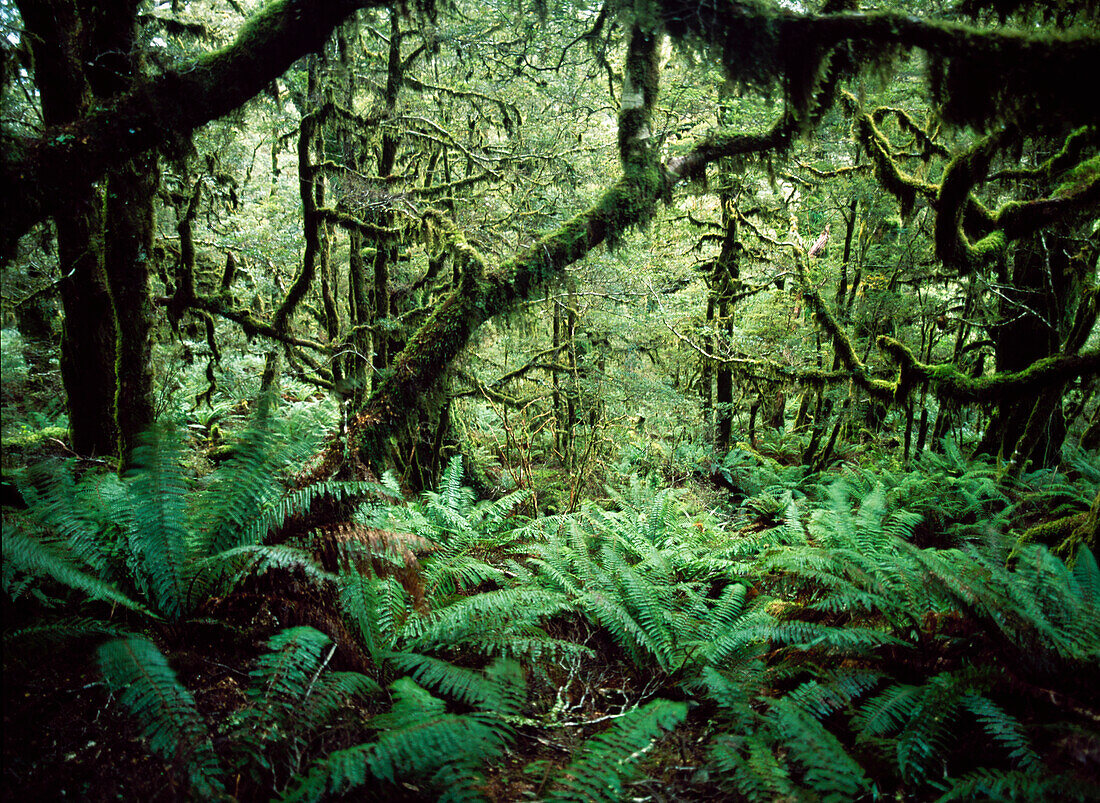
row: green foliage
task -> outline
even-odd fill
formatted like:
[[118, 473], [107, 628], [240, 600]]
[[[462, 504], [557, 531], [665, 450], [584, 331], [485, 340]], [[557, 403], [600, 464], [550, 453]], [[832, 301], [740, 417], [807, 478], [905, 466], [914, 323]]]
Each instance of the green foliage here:
[[327, 578], [307, 552], [291, 546], [262, 544], [268, 533], [292, 517], [304, 513], [317, 498], [343, 499], [380, 488], [370, 483], [329, 483], [287, 495], [281, 490], [280, 473], [287, 460], [302, 449], [302, 443], [279, 443], [263, 418], [243, 433], [232, 457], [215, 471], [205, 489], [194, 491], [184, 467], [184, 446], [176, 429], [162, 425], [147, 434], [134, 453], [134, 467], [121, 481], [113, 475], [88, 474], [78, 479], [72, 466], [43, 466], [30, 471], [20, 486], [29, 508], [26, 514], [13, 517], [12, 537], [4, 539], [4, 556], [23, 572], [38, 577], [50, 577], [91, 597], [176, 620], [189, 615], [214, 594], [231, 588], [243, 579], [276, 568], [297, 568], [320, 583]]
[[252, 774], [256, 781], [280, 790], [300, 771], [302, 758], [310, 739], [347, 709], [352, 700], [382, 691], [374, 681], [361, 673], [324, 671], [337, 648], [327, 636], [310, 627], [294, 627], [277, 632], [268, 642], [268, 652], [257, 659], [250, 674], [250, 683], [247, 690], [248, 706], [231, 717], [227, 733], [237, 765]]
[[150, 749], [186, 775], [192, 795], [210, 800], [224, 793], [225, 787], [220, 777], [220, 768], [203, 719], [190, 692], [181, 684], [162, 653], [153, 643], [143, 637], [129, 637], [108, 642], [99, 648], [99, 664], [107, 683], [119, 696], [119, 701], [136, 720]]
[[578, 750], [550, 791], [547, 799], [554, 801], [616, 801], [623, 799], [625, 782], [638, 774], [637, 764], [662, 734], [673, 729], [684, 721], [687, 715], [686, 703], [657, 699], [618, 718], [609, 729], [585, 741]]
[[433, 685], [453, 691], [473, 709], [469, 714], [448, 713], [446, 701], [432, 695], [408, 676], [391, 684], [394, 702], [389, 712], [375, 717], [370, 724], [379, 732], [376, 741], [335, 752], [316, 763], [284, 799], [313, 801], [359, 789], [367, 784], [420, 781], [433, 790], [437, 799], [456, 800], [480, 799], [480, 768], [496, 760], [513, 737], [506, 720], [517, 715], [524, 696], [523, 676], [516, 664], [501, 658], [480, 674], [439, 662], [421, 659], [415, 662], [418, 674]]

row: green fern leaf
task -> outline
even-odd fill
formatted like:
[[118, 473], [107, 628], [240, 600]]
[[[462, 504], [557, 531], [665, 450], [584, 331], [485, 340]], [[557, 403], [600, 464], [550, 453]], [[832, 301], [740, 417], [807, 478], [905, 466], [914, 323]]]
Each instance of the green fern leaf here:
[[554, 801], [617, 801], [622, 797], [624, 781], [636, 774], [637, 762], [663, 732], [673, 729], [686, 719], [687, 707], [684, 703], [658, 699], [619, 718], [609, 730], [587, 740], [570, 763], [563, 771], [563, 778], [554, 784], [548, 799]]
[[211, 744], [204, 721], [197, 709], [191, 694], [178, 680], [160, 650], [150, 641], [140, 636], [108, 642], [99, 648], [99, 663], [105, 679], [138, 723], [150, 749], [170, 763], [178, 763], [187, 769], [192, 792], [196, 797], [209, 799], [225, 793], [217, 757]]
[[169, 618], [177, 618], [189, 609], [187, 574], [190, 560], [189, 545], [190, 536], [187, 513], [187, 490], [181, 467], [182, 444], [176, 429], [166, 426], [158, 426], [144, 435], [133, 456], [134, 467], [129, 474], [130, 501], [132, 518], [129, 534], [129, 549], [134, 562], [134, 575], [139, 586], [155, 603], [157, 608]]
[[784, 698], [771, 703], [782, 742], [790, 749], [790, 757], [804, 768], [803, 782], [816, 794], [828, 798], [854, 800], [870, 790], [870, 782], [862, 768], [848, 753], [840, 742], [825, 726], [790, 699]]
[[962, 704], [973, 713], [993, 740], [1008, 750], [1010, 756], [1022, 771], [1038, 771], [1043, 767], [1038, 755], [1032, 747], [1030, 741], [1026, 736], [1018, 719], [1007, 712], [994, 702], [986, 697], [975, 693], [968, 693], [961, 697]]
[[318, 801], [335, 794], [346, 794], [372, 781], [394, 782], [399, 778], [406, 782], [418, 778], [449, 777], [438, 770], [451, 764], [476, 766], [499, 755], [508, 740], [508, 733], [497, 721], [484, 715], [459, 715], [446, 713], [444, 701], [432, 696], [409, 678], [402, 678], [391, 685], [396, 700], [390, 713], [376, 717], [372, 723], [381, 730], [377, 741], [333, 753], [315, 763], [298, 785], [284, 798], [289, 801]]
[[131, 599], [113, 584], [105, 581], [83, 570], [73, 558], [64, 544], [34, 537], [24, 530], [18, 520], [14, 520], [10, 525], [6, 524], [2, 542], [2, 552], [4, 561], [31, 575], [38, 577], [50, 577], [68, 587], [79, 591], [91, 598], [122, 606], [147, 615], [153, 615], [145, 606]]

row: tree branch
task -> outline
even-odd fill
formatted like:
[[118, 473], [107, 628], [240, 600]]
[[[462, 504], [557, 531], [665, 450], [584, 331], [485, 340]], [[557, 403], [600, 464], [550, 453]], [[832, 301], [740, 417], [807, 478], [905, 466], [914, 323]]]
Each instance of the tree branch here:
[[179, 148], [193, 129], [231, 112], [256, 95], [304, 55], [319, 50], [337, 25], [356, 9], [386, 5], [382, 0], [271, 0], [247, 20], [233, 42], [182, 67], [143, 82], [131, 91], [68, 125], [51, 128], [40, 138], [12, 138], [5, 141], [0, 164], [0, 254], [10, 254], [16, 240], [35, 224], [65, 208], [72, 198], [104, 175], [107, 170], [153, 148]]
[[1100, 351], [1077, 354], [1054, 355], [1038, 360], [1024, 370], [1014, 373], [1003, 372], [976, 378], [968, 376], [952, 364], [926, 364], [919, 361], [908, 347], [891, 337], [881, 335], [877, 342], [880, 349], [901, 368], [901, 375], [898, 384], [898, 394], [904, 394], [916, 383], [928, 381], [940, 396], [963, 402], [1001, 402], [1033, 397], [1041, 387], [1067, 382], [1078, 377], [1100, 374]]

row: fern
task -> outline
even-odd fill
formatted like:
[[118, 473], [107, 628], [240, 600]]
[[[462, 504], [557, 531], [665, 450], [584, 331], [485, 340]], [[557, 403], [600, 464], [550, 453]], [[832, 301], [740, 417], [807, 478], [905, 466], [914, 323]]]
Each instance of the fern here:
[[5, 648], [18, 646], [20, 651], [11, 653], [13, 660], [26, 660], [26, 651], [32, 647], [42, 648], [55, 647], [60, 643], [72, 642], [87, 639], [102, 641], [105, 637], [116, 638], [127, 635], [126, 629], [92, 618], [67, 617], [59, 620], [41, 622], [4, 633], [3, 640]]
[[397, 641], [403, 624], [411, 612], [411, 604], [407, 594], [400, 584], [390, 578], [379, 578], [369, 574], [356, 571], [345, 571], [339, 578], [339, 603], [344, 614], [352, 623], [357, 636], [376, 666], [382, 666], [397, 646]]
[[870, 790], [870, 782], [862, 768], [849, 754], [837, 738], [820, 722], [804, 710], [789, 696], [772, 702], [772, 708], [781, 742], [790, 749], [790, 758], [803, 769], [802, 781], [817, 795], [839, 799], [855, 799]]
[[263, 767], [272, 773], [271, 783], [278, 789], [284, 785], [283, 777], [292, 777], [299, 771], [302, 748], [308, 739], [346, 708], [352, 699], [380, 691], [377, 683], [361, 673], [324, 671], [335, 650], [327, 636], [310, 627], [295, 627], [280, 631], [268, 641], [268, 652], [257, 660], [250, 674], [250, 684], [246, 692], [250, 706], [232, 718], [229, 736], [239, 763], [250, 769], [255, 778]]
[[1076, 779], [1066, 774], [1055, 774], [1039, 775], [1021, 770], [1004, 771], [982, 768], [959, 778], [948, 779], [949, 789], [935, 803], [947, 803], [951, 801], [1019, 801], [1026, 803], [1033, 801], [1079, 801], [1083, 803], [1100, 799], [1100, 784]]
[[79, 565], [76, 558], [65, 544], [47, 535], [33, 537], [17, 521], [5, 526], [4, 536], [2, 540], [4, 561], [35, 577], [50, 577], [63, 585], [86, 594], [89, 598], [119, 605], [144, 614], [152, 613], [142, 604], [132, 599], [115, 585], [91, 574]]
[[[279, 491], [275, 480], [280, 462], [273, 436], [258, 423], [246, 433], [235, 457], [216, 471], [211, 487], [203, 494], [190, 493], [182, 467], [183, 449], [178, 432], [163, 424], [146, 433], [134, 453], [133, 468], [123, 480], [95, 477], [76, 482], [71, 466], [57, 472], [34, 471], [24, 487], [29, 506], [27, 514], [14, 518], [19, 535], [4, 538], [4, 557], [34, 576], [49, 576], [91, 597], [174, 620], [188, 616], [210, 596], [229, 590], [247, 575], [293, 566], [320, 583], [327, 579], [303, 553], [277, 548], [260, 548], [260, 542], [278, 518], [268, 510]], [[299, 511], [294, 503], [278, 508], [285, 515]], [[363, 488], [344, 489], [350, 494]]]
[[674, 728], [683, 722], [687, 714], [687, 706], [683, 703], [657, 699], [618, 718], [610, 729], [589, 739], [583, 744], [551, 790], [548, 799], [555, 801], [616, 801], [622, 798], [625, 781], [638, 774], [637, 763], [661, 734]]
[[153, 643], [140, 636], [110, 641], [99, 648], [99, 665], [109, 686], [119, 695], [120, 701], [136, 719], [151, 750], [172, 764], [185, 770], [193, 796], [210, 799], [224, 793], [217, 756], [214, 752], [203, 720], [190, 693], [180, 683], [161, 652]]
[[402, 653], [393, 656], [393, 662], [402, 671], [409, 672], [411, 677], [422, 686], [433, 688], [442, 694], [479, 710], [497, 714], [504, 723], [518, 716], [524, 702], [523, 695], [524, 687], [519, 665], [510, 660], [498, 659], [483, 672], [458, 666], [430, 656]]
[[963, 705], [973, 713], [984, 729], [996, 743], [1008, 750], [1009, 756], [1020, 769], [1026, 771], [1034, 771], [1041, 768], [1041, 763], [1017, 718], [1008, 713], [993, 701], [982, 695], [975, 693], [967, 693], [962, 698]]
[[153, 601], [158, 610], [170, 618], [177, 618], [188, 608], [186, 575], [188, 562], [187, 489], [180, 467], [182, 446], [177, 433], [169, 427], [160, 426], [147, 433], [134, 451], [131, 490], [129, 541], [135, 579], [139, 588]]
[[[447, 713], [445, 701], [432, 695], [409, 678], [403, 678], [393, 683], [394, 705], [389, 713], [375, 717], [371, 724], [380, 731], [376, 741], [333, 753], [314, 764], [307, 774], [285, 799], [311, 801], [320, 800], [334, 794], [345, 794], [372, 782], [390, 782], [420, 778], [436, 789], [461, 779], [468, 794], [474, 790], [478, 782], [477, 768], [499, 756], [510, 739], [510, 732], [493, 713], [479, 711], [466, 715]], [[500, 667], [500, 682], [518, 685], [522, 681], [518, 671], [509, 667]]]
[[540, 623], [542, 619], [567, 609], [570, 603], [561, 595], [545, 589], [519, 587], [486, 592], [456, 599], [450, 604], [435, 610], [430, 615], [409, 617], [400, 635], [409, 649], [415, 651], [428, 651], [464, 645], [477, 650], [478, 646], [498, 636], [506, 639], [514, 635], [527, 636], [542, 634]]
[[1073, 579], [1072, 590], [1084, 606], [1100, 609], [1100, 568], [1095, 557], [1089, 548], [1083, 546], [1078, 550], [1072, 571]]
[[[204, 494], [196, 527], [196, 553], [202, 555], [216, 554], [242, 545], [257, 514], [275, 501], [281, 491], [275, 469], [278, 463], [275, 438], [262, 416], [240, 435], [230, 458], [218, 473]], [[251, 534], [258, 541], [265, 533]]]
[[772, 803], [777, 800], [798, 799], [797, 786], [791, 777], [789, 765], [775, 756], [771, 742], [766, 733], [756, 733], [746, 736], [726, 734], [712, 741], [708, 753], [709, 764], [716, 770], [720, 780], [753, 803]]

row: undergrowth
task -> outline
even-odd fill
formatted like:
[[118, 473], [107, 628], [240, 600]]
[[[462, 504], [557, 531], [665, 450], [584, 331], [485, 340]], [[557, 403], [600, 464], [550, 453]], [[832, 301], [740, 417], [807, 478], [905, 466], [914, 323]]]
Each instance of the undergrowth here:
[[[1095, 494], [1096, 475], [1027, 475], [1012, 486], [955, 452], [924, 458], [909, 469], [854, 470], [814, 477], [773, 464], [748, 471], [748, 457], [729, 463], [742, 479], [738, 507], [706, 509], [685, 490], [630, 485], [608, 505], [532, 520], [522, 517], [527, 491], [479, 501], [464, 483], [461, 459], [451, 461], [437, 490], [405, 500], [395, 482], [329, 484], [287, 491], [286, 456], [302, 444], [281, 444], [259, 420], [215, 473], [200, 484], [183, 469], [179, 436], [165, 429], [150, 436], [133, 473], [121, 479], [60, 466], [29, 472], [20, 485], [29, 510], [5, 513], [5, 593], [23, 618], [4, 633], [11, 661], [30, 660], [38, 647], [81, 639], [99, 644], [94, 663], [113, 704], [129, 714], [138, 737], [172, 774], [182, 797], [309, 800], [337, 798], [620, 800], [658, 784], [679, 799], [816, 800], [1094, 799], [1099, 792], [1100, 574], [1094, 554], [1083, 545], [1068, 561], [1020, 537], [1021, 510], [1060, 513]], [[300, 587], [314, 588], [312, 625], [255, 616], [235, 643], [236, 690], [222, 712], [211, 712], [200, 675], [179, 663], [203, 627], [242, 627], [218, 617], [238, 603], [277, 599]]]

